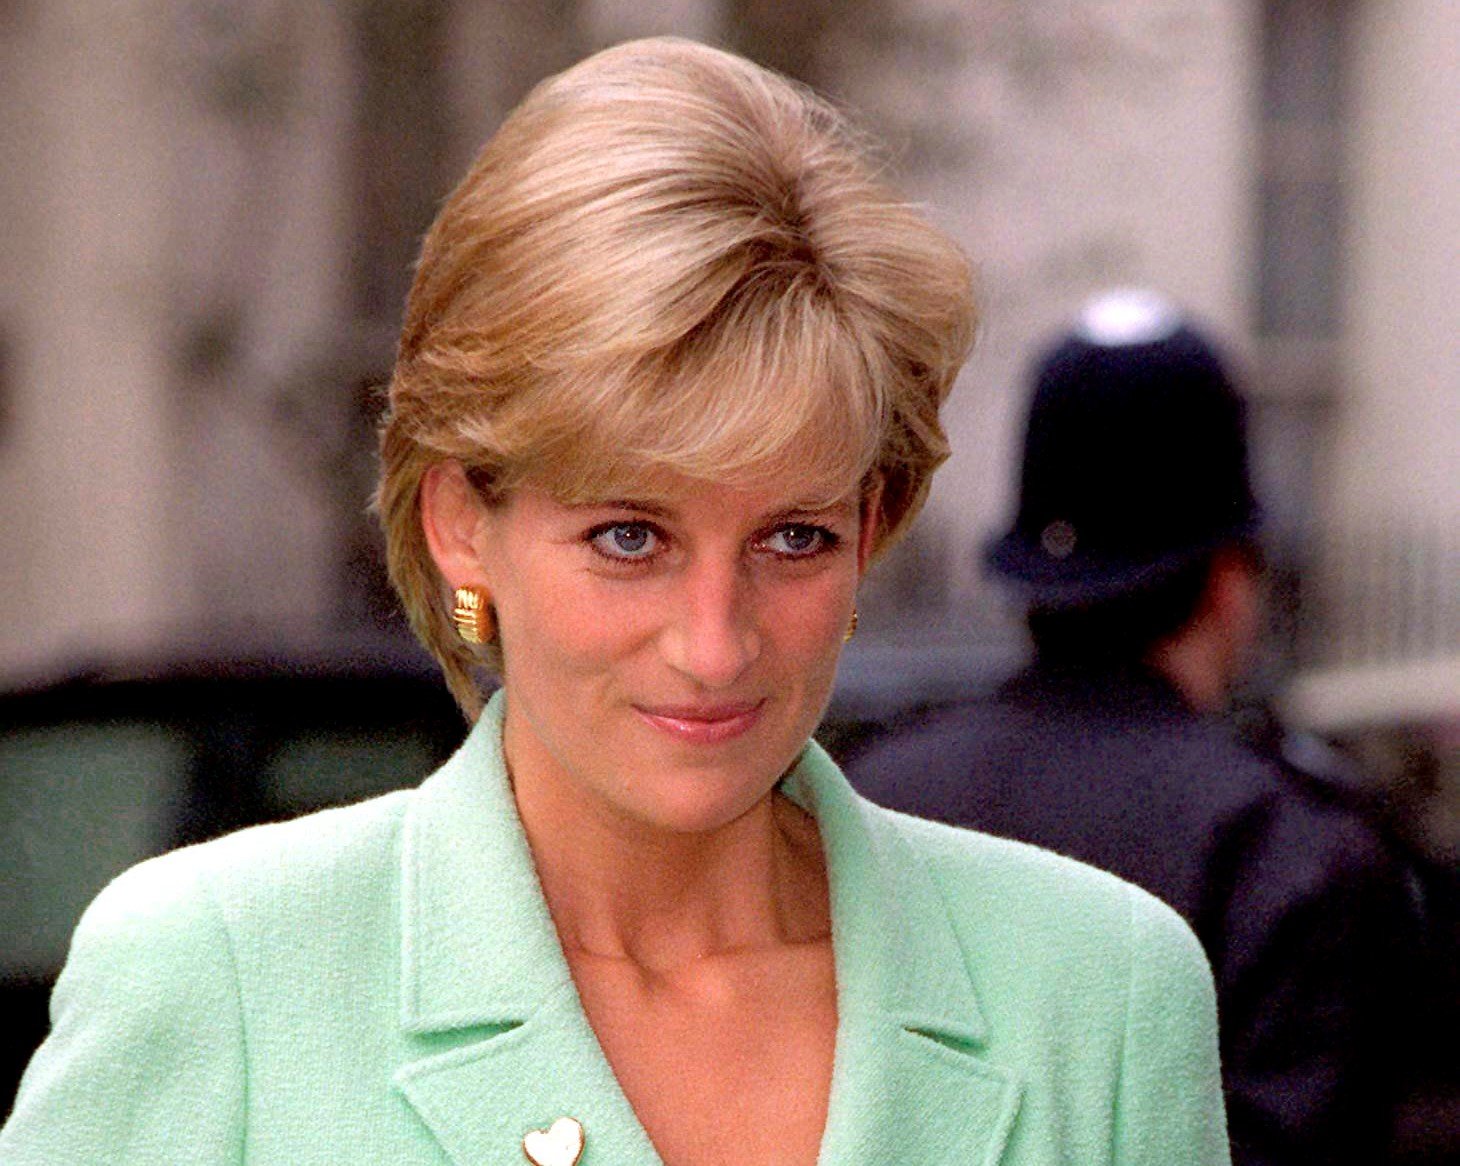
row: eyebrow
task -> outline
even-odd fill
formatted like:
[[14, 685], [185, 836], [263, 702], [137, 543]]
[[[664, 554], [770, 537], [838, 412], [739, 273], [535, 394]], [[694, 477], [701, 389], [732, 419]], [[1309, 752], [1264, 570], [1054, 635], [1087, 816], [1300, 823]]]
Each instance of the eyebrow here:
[[789, 507], [777, 513], [776, 517], [789, 517], [803, 515], [812, 518], [827, 516], [843, 509], [858, 510], [858, 506], [849, 499], [822, 505], [801, 505]]
[[613, 509], [631, 510], [665, 518], [672, 516], [670, 508], [661, 504], [639, 499], [623, 498], [610, 498], [569, 504], [567, 509], [578, 510]]
[[[611, 498], [602, 500], [568, 504], [568, 508], [573, 510], [618, 509], [634, 511], [655, 517], [668, 519], [674, 516], [673, 508], [665, 504], [641, 499], [623, 498]], [[824, 504], [795, 504], [775, 510], [765, 516], [766, 520], [784, 519], [796, 516], [815, 518], [828, 515], [850, 505], [854, 500], [847, 498]]]

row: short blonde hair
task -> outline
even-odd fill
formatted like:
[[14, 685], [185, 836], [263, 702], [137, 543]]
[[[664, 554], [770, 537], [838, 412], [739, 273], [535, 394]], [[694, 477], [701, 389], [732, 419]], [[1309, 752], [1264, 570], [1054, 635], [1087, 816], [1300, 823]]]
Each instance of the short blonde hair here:
[[612, 47], [541, 83], [507, 118], [446, 202], [425, 239], [406, 311], [381, 439], [382, 468], [376, 503], [386, 533], [388, 570], [415, 632], [441, 663], [451, 689], [470, 717], [480, 709], [476, 654], [453, 633], [449, 597], [425, 543], [419, 512], [420, 483], [431, 464], [460, 461], [490, 504], [527, 482], [574, 501], [609, 498], [663, 469], [737, 485], [789, 466], [829, 500], [862, 483], [883, 485], [875, 546], [885, 550], [922, 506], [932, 473], [949, 452], [938, 413], [973, 340], [970, 267], [958, 247], [885, 186], [870, 152], [833, 108], [801, 86], [731, 54], [687, 41], [658, 37]]

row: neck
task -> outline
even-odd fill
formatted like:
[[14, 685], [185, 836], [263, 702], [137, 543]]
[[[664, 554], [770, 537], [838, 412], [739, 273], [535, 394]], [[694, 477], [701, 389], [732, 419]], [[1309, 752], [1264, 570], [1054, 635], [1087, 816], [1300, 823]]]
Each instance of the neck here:
[[1188, 626], [1153, 647], [1146, 658], [1146, 663], [1171, 684], [1190, 708], [1203, 713], [1218, 712], [1225, 708], [1229, 699], [1229, 669], [1226, 648], [1218, 637], [1206, 634], [1203, 628]]
[[600, 957], [627, 960], [653, 971], [668, 971], [713, 955], [824, 938], [829, 932], [829, 901], [819, 837], [813, 820], [783, 796], [772, 792], [734, 822], [705, 833], [673, 834], [612, 818], [554, 813], [534, 796], [518, 793], [518, 804], [546, 900], [565, 951]]

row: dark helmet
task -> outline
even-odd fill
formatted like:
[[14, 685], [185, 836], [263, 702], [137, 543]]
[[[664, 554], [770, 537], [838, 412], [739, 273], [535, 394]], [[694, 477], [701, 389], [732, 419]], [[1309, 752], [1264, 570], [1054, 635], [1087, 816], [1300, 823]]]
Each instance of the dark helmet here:
[[1051, 608], [1086, 605], [1152, 585], [1227, 542], [1253, 537], [1260, 517], [1249, 479], [1245, 404], [1214, 347], [1179, 310], [1154, 292], [1117, 290], [1090, 302], [1076, 325], [1036, 361], [1020, 474], [1018, 509], [1013, 528], [987, 548], [987, 565], [1037, 606]]

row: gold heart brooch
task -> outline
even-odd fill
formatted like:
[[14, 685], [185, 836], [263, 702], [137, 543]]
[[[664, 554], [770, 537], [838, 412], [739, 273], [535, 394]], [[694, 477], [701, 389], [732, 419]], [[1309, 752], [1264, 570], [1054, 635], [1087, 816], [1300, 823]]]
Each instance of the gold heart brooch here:
[[530, 1130], [523, 1139], [523, 1150], [528, 1160], [538, 1166], [575, 1166], [584, 1148], [585, 1136], [583, 1126], [575, 1118], [564, 1116], [554, 1121], [548, 1130]]

